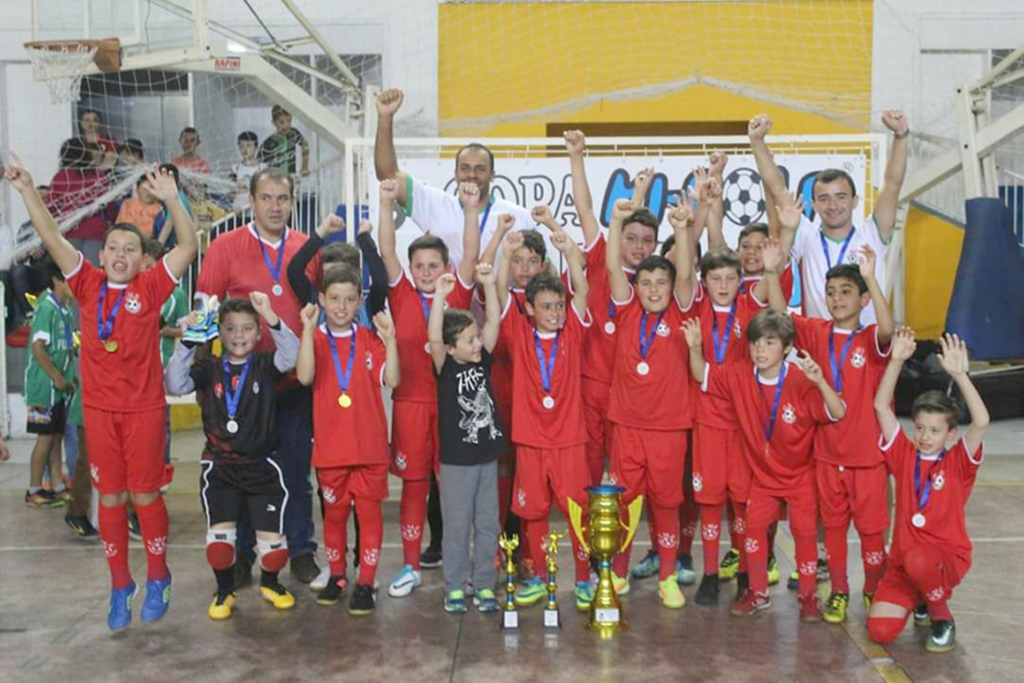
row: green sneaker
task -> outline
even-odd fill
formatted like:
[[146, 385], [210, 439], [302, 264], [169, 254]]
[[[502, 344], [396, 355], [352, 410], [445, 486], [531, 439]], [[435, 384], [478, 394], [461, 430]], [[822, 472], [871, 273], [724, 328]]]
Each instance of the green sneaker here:
[[477, 606], [479, 612], [484, 613], [496, 612], [501, 608], [494, 590], [488, 588], [484, 588], [475, 592], [473, 599], [474, 604]]
[[444, 611], [450, 613], [464, 613], [468, 610], [464, 591], [460, 590], [453, 590], [445, 595], [444, 600]]
[[780, 579], [780, 571], [775, 557], [770, 557], [767, 565], [768, 573], [768, 585], [773, 586], [779, 583]]
[[718, 575], [720, 581], [728, 581], [734, 578], [739, 571], [740, 555], [739, 551], [735, 548], [731, 548], [722, 559], [719, 568]]
[[516, 604], [521, 607], [526, 607], [531, 606], [539, 602], [546, 597], [547, 589], [545, 583], [538, 577], [534, 577], [520, 584], [516, 590], [514, 598]]
[[633, 578], [639, 579], [643, 579], [658, 575], [660, 571], [660, 560], [656, 550], [650, 549], [647, 553], [637, 565], [632, 569], [630, 573]]
[[955, 637], [955, 625], [953, 619], [947, 620], [936, 620], [932, 622], [930, 633], [926, 642], [925, 648], [928, 652], [937, 653], [942, 653], [951, 651], [956, 648]]
[[576, 607], [579, 611], [584, 612], [589, 610], [594, 598], [594, 587], [587, 581], [577, 581], [575, 588]]
[[846, 620], [847, 616], [847, 609], [849, 601], [849, 595], [839, 592], [832, 592], [825, 605], [823, 612], [823, 618], [827, 623], [838, 624]]
[[617, 595], [624, 595], [628, 593], [630, 589], [629, 577], [620, 577], [613, 571], [611, 574], [614, 590]]
[[788, 579], [787, 586], [788, 590], [798, 590], [799, 586], [799, 574], [797, 570], [794, 570], [790, 575]]

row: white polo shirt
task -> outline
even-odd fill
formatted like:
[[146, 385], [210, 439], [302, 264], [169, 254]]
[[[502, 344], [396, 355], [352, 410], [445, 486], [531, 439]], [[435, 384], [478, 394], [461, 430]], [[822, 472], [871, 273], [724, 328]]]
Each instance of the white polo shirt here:
[[[404, 210], [423, 231], [441, 238], [448, 247], [450, 264], [457, 268], [461, 260], [463, 247], [464, 211], [457, 196], [414, 180], [408, 174], [406, 187], [407, 205]], [[515, 216], [515, 230], [537, 229], [538, 226], [527, 209], [495, 196], [491, 201], [490, 206], [480, 211], [481, 227], [480, 252], [485, 249], [496, 231], [499, 216], [506, 213]], [[548, 246], [548, 254], [553, 253], [546, 230], [540, 230]]]
[[[819, 226], [813, 224], [803, 215], [794, 242], [791, 256], [801, 262], [801, 287], [803, 311], [807, 317], [830, 319], [825, 296], [826, 274], [831, 267], [844, 263], [857, 264], [860, 248], [866, 244], [877, 253], [876, 278], [883, 292], [886, 291], [884, 260], [888, 245], [882, 241], [877, 225], [871, 216], [861, 225], [855, 226], [847, 244], [845, 240], [837, 241], [824, 235]], [[873, 302], [861, 312], [861, 324], [868, 325], [877, 322]]]

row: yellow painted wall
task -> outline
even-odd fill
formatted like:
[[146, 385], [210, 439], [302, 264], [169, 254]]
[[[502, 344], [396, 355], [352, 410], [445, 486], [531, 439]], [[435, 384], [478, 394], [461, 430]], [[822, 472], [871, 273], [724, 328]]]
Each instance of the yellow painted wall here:
[[922, 209], [912, 206], [908, 215], [905, 234], [905, 272], [907, 324], [915, 330], [919, 338], [937, 339], [945, 329], [945, 321], [964, 238], [963, 228]]

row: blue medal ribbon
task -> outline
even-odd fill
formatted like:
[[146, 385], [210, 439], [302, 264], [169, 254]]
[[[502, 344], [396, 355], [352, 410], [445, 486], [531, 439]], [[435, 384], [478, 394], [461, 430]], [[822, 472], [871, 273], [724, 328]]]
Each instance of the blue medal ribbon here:
[[712, 317], [713, 323], [712, 338], [714, 349], [716, 364], [720, 365], [724, 362], [737, 311], [738, 298], [733, 301], [728, 317], [726, 327], [721, 338], [719, 336], [717, 312], [712, 308]]
[[914, 477], [914, 487], [917, 505], [917, 509], [921, 510], [926, 506], [929, 499], [932, 488], [933, 479], [932, 474], [935, 470], [936, 466], [940, 464], [946, 455], [945, 449], [940, 454], [931, 469], [931, 471], [922, 486], [921, 477], [921, 465], [922, 455], [919, 449], [916, 454]]
[[541, 340], [538, 332], [534, 328], [534, 334], [535, 348], [541, 375], [541, 380], [545, 393], [550, 394], [553, 374], [556, 362], [560, 339], [560, 330], [556, 334], [548, 359], [545, 361]]
[[114, 324], [127, 288], [122, 289], [112, 308], [109, 318], [104, 318], [103, 310], [108, 290], [108, 285], [105, 281], [101, 286], [98, 300], [97, 319], [98, 336], [101, 341], [106, 341], [112, 334]]
[[272, 263], [262, 240], [257, 233], [257, 241], [267, 268], [269, 271], [275, 284], [279, 284], [280, 280], [286, 241], [288, 234], [288, 228], [286, 227], [283, 234], [278, 251], [277, 249], [276, 264]]
[[231, 366], [229, 362], [226, 358], [222, 359], [222, 366], [225, 386], [224, 391], [225, 400], [229, 419], [234, 420], [245, 383], [252, 364], [253, 357], [251, 354], [247, 359], [245, 364], [238, 378], [237, 386], [232, 390], [231, 384], [232, 384]]
[[[766, 443], [770, 443], [774, 431], [788, 366], [783, 361], [776, 386], [773, 400], [770, 408], [768, 422], [764, 429]], [[758, 387], [763, 402], [767, 403], [758, 373], [757, 375]]]
[[835, 356], [835, 351], [834, 338], [835, 334], [833, 325], [830, 329], [828, 338], [829, 352], [829, 359], [833, 382], [833, 387], [836, 392], [841, 394], [843, 390], [842, 383], [842, 368], [844, 367], [849, 351], [856, 336], [863, 328], [859, 326], [853, 331], [848, 336], [842, 347], [838, 361]]
[[417, 290], [417, 294], [419, 297], [424, 318], [425, 323], [429, 325], [429, 318], [432, 302], [427, 299], [422, 293]]
[[327, 332], [327, 336], [331, 350], [334, 365], [335, 373], [341, 394], [345, 394], [349, 385], [352, 375], [354, 360], [356, 352], [357, 332], [354, 323], [351, 327], [351, 342], [345, 370], [342, 372], [339, 353], [338, 352], [334, 336], [328, 328]]
[[665, 314], [665, 312], [660, 313], [654, 326], [648, 331], [648, 313], [644, 311], [641, 319], [639, 343], [641, 359], [646, 359], [653, 345], [654, 338]]
[[494, 202], [489, 199], [487, 206], [484, 212], [481, 220], [479, 229], [481, 234], [483, 234], [488, 217]]
[[[845, 254], [850, 243], [856, 231], [856, 227], [851, 227], [851, 231], [847, 236], [842, 244], [836, 265], [841, 265], [844, 261]], [[819, 231], [819, 236], [829, 270], [832, 268], [832, 264], [827, 239], [823, 231]]]

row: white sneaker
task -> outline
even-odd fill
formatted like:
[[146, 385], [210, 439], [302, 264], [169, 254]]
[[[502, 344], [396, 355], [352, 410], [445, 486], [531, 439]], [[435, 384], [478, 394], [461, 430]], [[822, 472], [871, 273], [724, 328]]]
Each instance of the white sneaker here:
[[421, 572], [413, 569], [411, 565], [405, 565], [395, 579], [389, 584], [388, 591], [389, 596], [394, 598], [407, 597], [413, 590], [421, 585]]
[[308, 584], [311, 591], [316, 592], [324, 590], [329, 582], [330, 574], [330, 569], [329, 565], [325, 565], [315, 579]]

